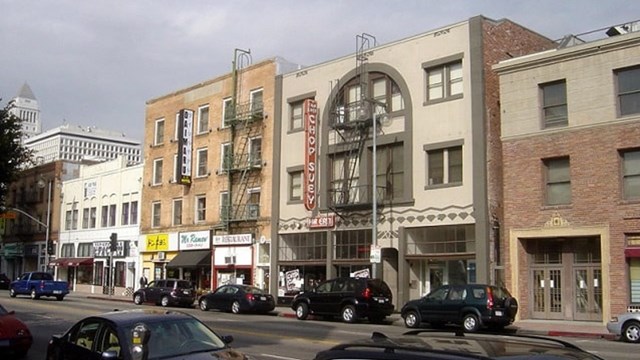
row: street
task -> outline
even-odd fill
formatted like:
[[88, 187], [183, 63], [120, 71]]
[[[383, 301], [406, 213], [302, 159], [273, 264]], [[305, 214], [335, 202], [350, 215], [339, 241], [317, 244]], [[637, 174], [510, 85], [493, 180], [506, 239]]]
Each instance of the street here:
[[[347, 324], [339, 321], [299, 320], [292, 318], [270, 315], [236, 315], [214, 311], [204, 312], [197, 309], [176, 309], [196, 316], [221, 335], [232, 335], [236, 339], [231, 345], [256, 359], [279, 359], [283, 360], [312, 359], [317, 352], [344, 341], [367, 337], [375, 330], [390, 335], [399, 335], [408, 330], [398, 322], [393, 324], [375, 325], [366, 322], [355, 324]], [[140, 308], [132, 303], [87, 299], [85, 295], [71, 294], [62, 302], [46, 298], [35, 301], [25, 297], [10, 298], [7, 291], [0, 290], [0, 301], [7, 309], [16, 311], [16, 315], [28, 324], [34, 336], [34, 343], [26, 360], [45, 359], [47, 343], [52, 334], [62, 333], [77, 321], [87, 316], [116, 309]], [[636, 345], [601, 339], [561, 338], [607, 359], [636, 359], [640, 345]]]

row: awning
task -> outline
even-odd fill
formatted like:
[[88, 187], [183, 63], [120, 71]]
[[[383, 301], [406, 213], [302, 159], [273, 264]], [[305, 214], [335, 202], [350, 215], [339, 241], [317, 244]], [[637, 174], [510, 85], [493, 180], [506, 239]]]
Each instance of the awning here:
[[193, 250], [191, 251], [182, 251], [170, 261], [167, 265], [169, 267], [192, 267], [205, 266], [210, 265], [211, 261], [211, 250]]
[[69, 258], [61, 258], [55, 259], [50, 262], [50, 265], [54, 266], [67, 267], [72, 266], [70, 267], [79, 266], [89, 266], [93, 265], [94, 260], [93, 258], [77, 257], [71, 257]]
[[625, 248], [625, 257], [630, 258], [640, 258], [640, 247], [627, 247], [629, 248]]

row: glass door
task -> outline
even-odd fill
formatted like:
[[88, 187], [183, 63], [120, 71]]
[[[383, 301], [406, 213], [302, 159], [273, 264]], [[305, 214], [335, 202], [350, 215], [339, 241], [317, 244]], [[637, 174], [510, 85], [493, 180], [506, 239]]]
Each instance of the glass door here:
[[574, 268], [574, 285], [575, 293], [574, 316], [575, 320], [602, 321], [602, 275], [599, 267], [581, 267], [579, 268]]
[[533, 302], [532, 313], [532, 318], [547, 319], [563, 319], [562, 272], [562, 267], [549, 267], [540, 269], [532, 269]]

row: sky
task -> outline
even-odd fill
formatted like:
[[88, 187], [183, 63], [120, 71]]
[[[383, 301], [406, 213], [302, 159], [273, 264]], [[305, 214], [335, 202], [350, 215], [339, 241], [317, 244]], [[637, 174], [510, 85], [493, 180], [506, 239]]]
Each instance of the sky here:
[[4, 107], [18, 92], [24, 83], [28, 83], [40, 105], [43, 131], [68, 123], [101, 128], [125, 133], [129, 137], [142, 141], [146, 101], [230, 72], [235, 49], [249, 50], [254, 63], [278, 56], [296, 64], [312, 65], [355, 53], [356, 36], [365, 33], [374, 36], [381, 45], [482, 15], [495, 20], [506, 18], [554, 40], [569, 34], [579, 34], [620, 24], [640, 20], [640, 0], [450, 0], [446, 1], [418, 0], [297, 0], [174, 0], [75, 0], [0, 0], [0, 106]]

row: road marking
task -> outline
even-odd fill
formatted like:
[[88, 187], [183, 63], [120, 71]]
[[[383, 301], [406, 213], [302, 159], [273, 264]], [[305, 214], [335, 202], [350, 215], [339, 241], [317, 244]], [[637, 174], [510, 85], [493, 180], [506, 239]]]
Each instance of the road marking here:
[[269, 354], [260, 354], [260, 356], [268, 357], [273, 358], [285, 360], [299, 360], [301, 359], [295, 358], [287, 357], [275, 355]]
[[[289, 337], [288, 335], [285, 339], [281, 334], [270, 334], [262, 332], [246, 331], [235, 328], [229, 328], [218, 326], [211, 326], [217, 331], [215, 332], [221, 333], [225, 332], [230, 333], [235, 333], [255, 336], [260, 337], [276, 338], [276, 339], [288, 341], [295, 341], [302, 340], [320, 344], [335, 345], [341, 343], [337, 341], [322, 340], [308, 337]], [[213, 321], [204, 321], [205, 323], [209, 322], [210, 323]]]
[[358, 335], [366, 337], [369, 337], [371, 333], [372, 332], [359, 332], [343, 330], [335, 330], [335, 332], [344, 333], [352, 335]]

